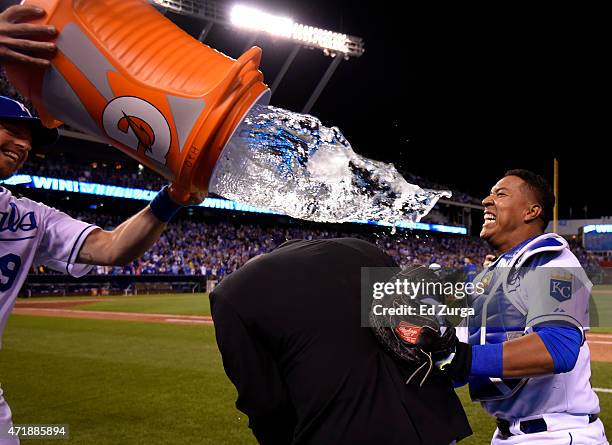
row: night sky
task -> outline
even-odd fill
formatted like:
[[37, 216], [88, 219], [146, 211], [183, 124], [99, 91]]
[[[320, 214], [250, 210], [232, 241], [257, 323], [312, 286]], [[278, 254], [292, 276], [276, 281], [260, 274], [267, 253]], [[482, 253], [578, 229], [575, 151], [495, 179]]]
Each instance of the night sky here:
[[[608, 127], [610, 70], [608, 66], [603, 28], [596, 21], [597, 11], [589, 11], [583, 18], [578, 11], [475, 11], [443, 9], [439, 4], [439, 10], [400, 9], [370, 2], [357, 7], [357, 2], [291, 1], [260, 0], [241, 3], [291, 17], [298, 22], [364, 37], [366, 52], [361, 58], [342, 63], [311, 112], [326, 124], [339, 126], [356, 151], [373, 158], [392, 162], [401, 168], [479, 197], [483, 196], [507, 168], [527, 168], [542, 174], [552, 182], [553, 157], [560, 159], [560, 218], [583, 217], [596, 217], [612, 214], [608, 193], [612, 176]], [[317, 50], [302, 49], [271, 103], [276, 106], [300, 111], [331, 60]], [[286, 42], [263, 35], [255, 43], [263, 49], [262, 71], [270, 85], [291, 48]], [[235, 58], [241, 54], [251, 35], [216, 25], [205, 42]], [[195, 28], [201, 25], [190, 22], [183, 25]]]

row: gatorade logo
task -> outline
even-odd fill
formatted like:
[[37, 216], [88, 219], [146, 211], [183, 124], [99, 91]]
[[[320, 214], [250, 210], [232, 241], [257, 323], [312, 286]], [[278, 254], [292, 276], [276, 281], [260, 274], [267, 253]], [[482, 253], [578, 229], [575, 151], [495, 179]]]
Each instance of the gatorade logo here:
[[104, 129], [109, 137], [124, 145], [137, 151], [141, 156], [145, 156], [165, 166], [167, 156], [171, 143], [171, 132], [170, 127], [163, 114], [150, 103], [138, 97], [122, 96], [111, 100], [104, 109], [102, 119]]
[[138, 145], [137, 150], [142, 151], [146, 154], [152, 151], [151, 147], [155, 140], [155, 134], [149, 124], [140, 118], [133, 116], [129, 116], [123, 112], [124, 117], [119, 120], [118, 127], [121, 131], [127, 134], [130, 130], [134, 133], [138, 140]]

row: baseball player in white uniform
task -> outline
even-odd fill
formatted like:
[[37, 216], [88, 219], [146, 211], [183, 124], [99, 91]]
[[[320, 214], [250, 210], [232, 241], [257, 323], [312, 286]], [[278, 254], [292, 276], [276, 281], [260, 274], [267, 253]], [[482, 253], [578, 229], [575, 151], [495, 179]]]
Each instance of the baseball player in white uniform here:
[[[165, 186], [148, 206], [112, 231], [106, 231], [94, 225], [77, 220], [58, 210], [28, 199], [14, 197], [9, 190], [0, 185], [0, 336], [31, 266], [41, 264], [55, 270], [79, 277], [89, 272], [94, 265], [122, 265], [134, 260], [151, 247], [159, 238], [167, 223], [182, 206], [170, 198], [169, 188]], [[33, 144], [47, 145], [54, 142], [57, 137], [57, 131], [44, 128], [38, 119], [32, 117], [26, 107], [14, 100], [0, 96], [0, 181], [8, 178], [23, 165]], [[17, 444], [18, 439], [7, 437], [6, 431], [12, 426], [11, 412], [0, 390], [0, 445]], [[193, 204], [201, 200], [201, 196], [192, 196]]]
[[[14, 197], [9, 190], [0, 185], [0, 336], [31, 266], [41, 264], [57, 271], [79, 277], [89, 272], [94, 265], [121, 265], [131, 262], [151, 247], [158, 239], [167, 223], [182, 206], [170, 198], [170, 188], [165, 186], [147, 207], [111, 231], [106, 231], [94, 225], [75, 219], [60, 211], [29, 199]], [[49, 145], [57, 139], [57, 131], [44, 128], [39, 119], [32, 117], [26, 107], [17, 101], [0, 96], [0, 181], [8, 178], [18, 170], [26, 160], [32, 145]], [[11, 412], [0, 390], [0, 445], [19, 443], [16, 438], [6, 437], [6, 430], [12, 425]], [[200, 201], [202, 196], [192, 196], [192, 204]]]
[[[123, 265], [137, 258], [155, 243], [165, 228], [167, 223], [182, 206], [171, 198], [173, 187], [164, 187], [147, 207], [111, 231], [106, 231], [94, 225], [80, 221], [46, 205], [23, 198], [16, 198], [1, 183], [16, 172], [25, 162], [33, 145], [51, 145], [58, 137], [57, 130], [46, 129], [38, 119], [33, 117], [24, 105], [6, 97], [0, 96], [0, 336], [22, 285], [32, 264], [43, 264], [55, 270], [78, 277], [84, 275], [95, 265]], [[58, 32], [53, 26], [24, 23], [45, 15], [45, 11], [33, 5], [16, 5], [8, 8], [0, 13], [0, 65], [7, 62], [26, 64], [33, 67], [46, 68], [57, 49], [53, 42]], [[0, 445], [16, 445], [20, 440], [6, 433], [12, 424], [12, 415], [0, 388]], [[202, 194], [192, 194], [188, 204], [198, 204], [203, 198]]]
[[525, 170], [510, 170], [493, 188], [489, 196], [483, 200], [485, 221], [480, 235], [495, 249], [496, 256], [474, 281], [481, 284], [484, 291], [471, 297], [470, 305], [476, 314], [468, 320], [467, 328], [457, 330], [461, 341], [448, 359], [438, 362], [438, 366], [459, 382], [468, 382], [472, 399], [480, 402], [486, 411], [497, 418], [497, 428], [490, 443], [496, 445], [532, 444], [563, 445], [607, 445], [604, 427], [599, 417], [599, 401], [591, 386], [590, 355], [584, 332], [589, 328], [589, 299], [592, 285], [564, 239], [554, 233], [543, 233], [552, 212], [554, 196], [547, 182], [540, 176]]
[[[182, 206], [171, 198], [172, 186], [163, 188], [148, 206], [112, 231], [105, 231], [98, 227], [75, 219], [46, 205], [23, 198], [15, 198], [8, 189], [0, 185], [0, 335], [30, 268], [32, 264], [43, 264], [55, 270], [78, 277], [84, 275], [95, 265], [120, 265], [128, 263], [149, 249], [157, 240], [171, 218]], [[17, 5], [0, 12], [0, 62], [20, 63], [46, 68], [56, 49], [52, 40], [58, 35], [54, 27], [22, 23], [43, 16], [46, 12], [32, 5]], [[25, 162], [33, 145], [45, 145], [53, 143], [57, 138], [57, 131], [44, 128], [39, 119], [33, 117], [23, 104], [0, 95], [0, 182], [14, 174]], [[12, 415], [0, 388], [0, 445], [19, 444], [19, 439], [6, 434], [12, 423]], [[204, 196], [193, 194], [189, 204], [197, 204]]]

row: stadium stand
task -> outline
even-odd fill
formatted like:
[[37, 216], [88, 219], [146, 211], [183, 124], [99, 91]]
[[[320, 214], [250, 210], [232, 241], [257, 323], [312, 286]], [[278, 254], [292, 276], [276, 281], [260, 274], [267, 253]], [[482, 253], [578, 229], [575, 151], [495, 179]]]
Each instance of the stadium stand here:
[[[305, 228], [233, 223], [227, 222], [205, 223], [187, 218], [183, 218], [172, 223], [154, 247], [143, 255], [141, 260], [122, 267], [107, 268], [103, 267], [96, 268], [93, 273], [99, 274], [132, 275], [202, 275], [216, 279], [220, 279], [236, 270], [251, 258], [270, 251], [288, 239], [316, 239], [340, 237], [357, 237], [377, 244], [401, 265], [438, 263], [445, 268], [456, 270], [462, 267], [464, 257], [468, 256], [479, 262], [488, 252], [486, 245], [477, 238], [461, 236], [420, 236], [398, 231], [395, 235], [368, 234], [361, 232], [342, 231], [323, 228]], [[96, 223], [106, 229], [114, 228], [121, 218], [108, 215], [101, 219], [97, 214], [72, 214], [82, 220]], [[35, 274], [52, 272], [40, 266], [31, 272]]]
[[[198, 290], [203, 290], [207, 282], [216, 283], [235, 271], [250, 259], [258, 255], [269, 252], [285, 241], [291, 239], [316, 239], [340, 237], [357, 237], [374, 243], [389, 254], [402, 268], [414, 264], [440, 264], [445, 274], [457, 274], [463, 271], [465, 257], [470, 257], [478, 267], [489, 250], [486, 244], [476, 237], [441, 234], [422, 235], [407, 231], [369, 233], [365, 231], [338, 230], [320, 225], [316, 227], [305, 227], [221, 221], [217, 222], [202, 222], [201, 218], [184, 216], [171, 223], [156, 245], [143, 255], [141, 259], [122, 267], [97, 267], [88, 275], [75, 284], [72, 280], [58, 279], [40, 282], [40, 276], [60, 275], [41, 266], [33, 268], [29, 282], [44, 293], [45, 287], [50, 288], [61, 284], [65, 287], [72, 287], [77, 291], [112, 287], [117, 294], [128, 290], [140, 292], [162, 292], [169, 289], [177, 290], [177, 286], [186, 291], [194, 290], [194, 283], [198, 283]], [[602, 269], [590, 253], [585, 251], [578, 242], [570, 240], [572, 249], [594, 281], [598, 281]], [[94, 222], [106, 229], [114, 228], [121, 218], [111, 215], [81, 213], [72, 215], [86, 221]], [[92, 275], [99, 277], [92, 282]]]
[[73, 180], [153, 190], [158, 190], [168, 182], [163, 178], [147, 169], [140, 167], [134, 160], [118, 157], [120, 161], [94, 161], [86, 162], [75, 158], [75, 154], [58, 150], [51, 155], [38, 153], [30, 157], [19, 173]]

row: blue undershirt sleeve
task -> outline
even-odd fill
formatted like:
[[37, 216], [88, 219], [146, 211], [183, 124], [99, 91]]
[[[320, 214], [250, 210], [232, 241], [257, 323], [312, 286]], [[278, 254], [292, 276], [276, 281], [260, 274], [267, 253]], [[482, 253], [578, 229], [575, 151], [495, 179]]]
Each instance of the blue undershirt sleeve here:
[[533, 329], [541, 338], [552, 358], [554, 365], [554, 373], [557, 374], [571, 371], [575, 366], [579, 353], [582, 342], [582, 333], [577, 327], [553, 326], [544, 326], [542, 327], [534, 327]]

